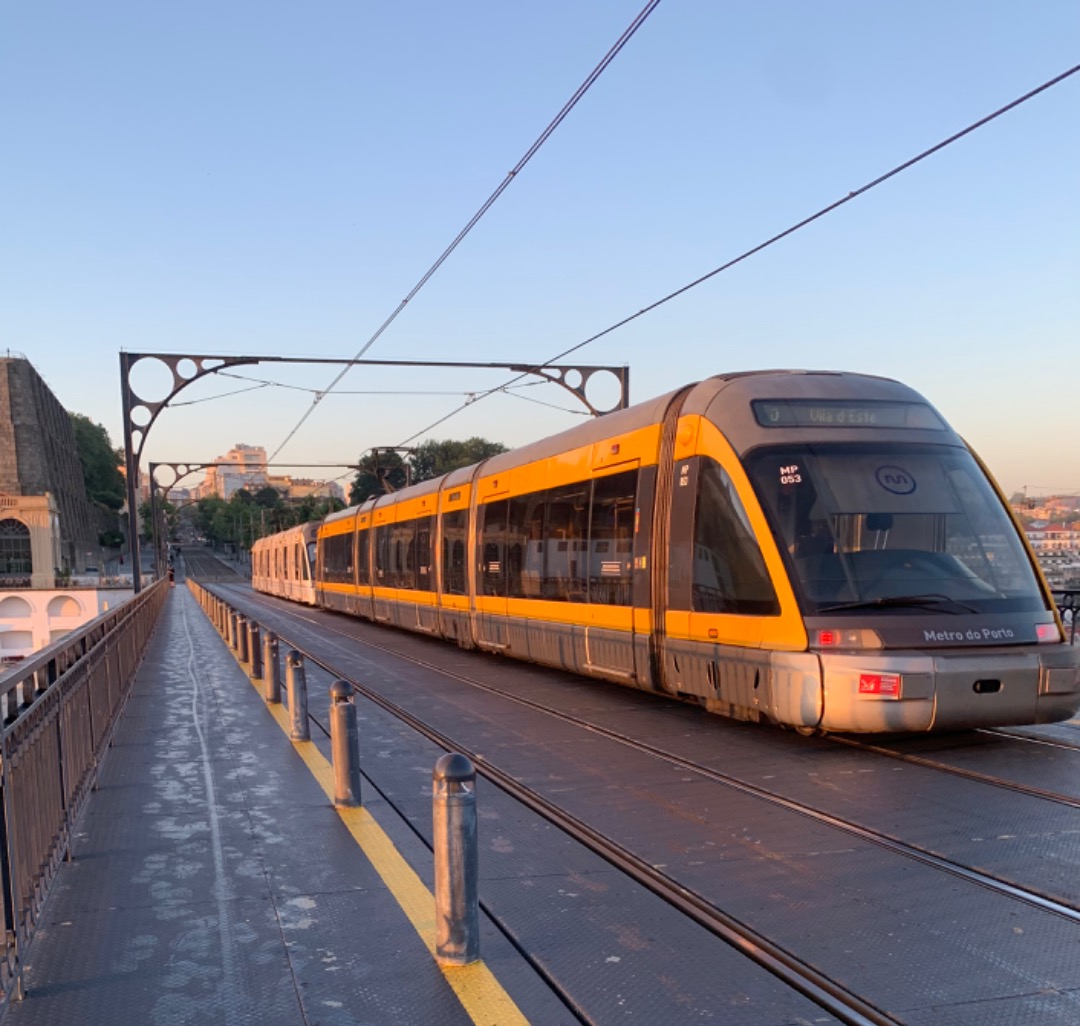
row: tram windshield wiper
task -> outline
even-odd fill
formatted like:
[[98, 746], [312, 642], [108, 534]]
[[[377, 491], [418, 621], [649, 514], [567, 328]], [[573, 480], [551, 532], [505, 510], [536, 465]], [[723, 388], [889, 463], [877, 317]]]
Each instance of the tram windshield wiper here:
[[961, 612], [976, 613], [980, 611], [972, 606], [942, 594], [928, 593], [927, 594], [884, 596], [876, 598], [830, 605], [821, 607], [817, 610], [818, 614], [847, 610], [896, 607], [919, 608], [932, 608], [941, 612], [957, 615]]

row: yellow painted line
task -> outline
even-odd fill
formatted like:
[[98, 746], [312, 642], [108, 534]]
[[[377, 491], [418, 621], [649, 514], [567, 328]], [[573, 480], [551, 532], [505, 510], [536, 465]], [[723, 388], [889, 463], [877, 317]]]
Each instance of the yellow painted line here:
[[[434, 959], [436, 955], [435, 924], [435, 899], [370, 813], [364, 808], [335, 807], [339, 816], [407, 917]], [[529, 1026], [529, 1022], [483, 961], [463, 966], [438, 966], [468, 1015], [477, 1026]], [[313, 742], [293, 741], [293, 746], [331, 803], [334, 797], [334, 769]], [[266, 706], [287, 737], [291, 734], [290, 715], [280, 703]], [[260, 692], [261, 682], [251, 681], [252, 685]]]
[[[362, 807], [352, 808], [334, 806], [337, 813], [411, 923], [468, 1015], [477, 1026], [530, 1026], [529, 1022], [482, 961], [463, 966], [444, 966], [437, 963], [435, 933], [435, 899], [370, 813]], [[292, 741], [293, 746], [329, 800], [334, 802], [334, 768], [313, 742]], [[265, 706], [288, 738], [291, 733], [291, 716], [281, 703]], [[261, 681], [248, 680], [262, 698]], [[189, 581], [191, 590], [198, 586]]]

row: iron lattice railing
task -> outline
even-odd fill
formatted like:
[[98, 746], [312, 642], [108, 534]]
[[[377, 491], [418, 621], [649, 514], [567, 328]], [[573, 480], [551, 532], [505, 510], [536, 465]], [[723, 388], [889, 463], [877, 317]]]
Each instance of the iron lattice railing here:
[[1077, 615], [1080, 611], [1080, 589], [1060, 589], [1051, 592], [1068, 634], [1070, 643], [1075, 644], [1077, 626]]
[[13, 995], [21, 996], [23, 960], [47, 893], [60, 863], [71, 854], [72, 830], [95, 781], [98, 768], [167, 594], [165, 582], [160, 582], [0, 675], [0, 913], [3, 917], [4, 944], [0, 954], [0, 988], [6, 1001]]

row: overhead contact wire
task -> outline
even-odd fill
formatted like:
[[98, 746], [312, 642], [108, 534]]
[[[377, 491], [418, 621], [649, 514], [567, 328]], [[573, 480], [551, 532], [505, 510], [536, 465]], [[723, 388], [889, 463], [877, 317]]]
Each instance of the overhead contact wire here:
[[[896, 167], [797, 223], [647, 306], [550, 358], [544, 365], [549, 365], [577, 351], [645, 315], [789, 236], [885, 182], [1070, 77], [1080, 71], [1080, 65], [1076, 65]], [[477, 392], [473, 398], [409, 437], [399, 444], [404, 445], [420, 437], [482, 399], [505, 390], [527, 375], [521, 374], [494, 388]]]
[[450, 244], [389, 316], [324, 390], [317, 394], [311, 405], [271, 456], [271, 461], [296, 434], [317, 406], [335, 387], [362, 356], [367, 352], [444, 263], [553, 133], [658, 5], [661, 0], [649, 0], [629, 26], [523, 156]]

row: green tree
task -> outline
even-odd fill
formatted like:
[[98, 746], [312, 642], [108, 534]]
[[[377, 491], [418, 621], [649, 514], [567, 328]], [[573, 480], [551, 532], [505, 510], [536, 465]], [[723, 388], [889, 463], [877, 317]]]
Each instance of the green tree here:
[[[168, 537], [171, 529], [170, 525], [174, 524], [177, 507], [172, 502], [159, 497], [158, 501], [159, 521], [159, 530], [163, 527]], [[140, 504], [138, 508], [140, 524], [140, 537], [145, 540], [152, 540], [153, 534], [151, 510], [151, 503], [147, 500]]]
[[261, 488], [253, 494], [253, 499], [254, 503], [266, 509], [276, 509], [283, 505], [283, 500], [281, 495], [276, 488], [268, 485]]
[[230, 535], [224, 533], [227, 520], [226, 512], [229, 505], [222, 499], [216, 496], [209, 496], [197, 501], [195, 505], [194, 523], [197, 531], [215, 545], [230, 539]]
[[508, 451], [506, 446], [480, 437], [473, 437], [463, 441], [459, 440], [429, 440], [418, 446], [410, 457], [410, 463], [413, 469], [413, 480], [418, 482], [440, 476], [454, 470], [480, 462], [493, 456]]
[[86, 492], [90, 500], [110, 510], [117, 511], [124, 505], [126, 489], [123, 475], [119, 468], [124, 463], [122, 451], [114, 448], [105, 428], [81, 414], [68, 413], [75, 437], [76, 449], [82, 467]]

